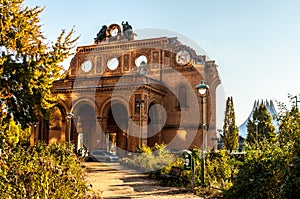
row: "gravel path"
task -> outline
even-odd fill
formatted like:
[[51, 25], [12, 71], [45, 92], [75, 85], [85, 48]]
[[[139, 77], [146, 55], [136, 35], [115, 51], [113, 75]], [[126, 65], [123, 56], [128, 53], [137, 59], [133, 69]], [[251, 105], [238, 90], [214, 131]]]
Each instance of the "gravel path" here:
[[87, 174], [86, 176], [88, 184], [90, 184], [92, 190], [99, 194], [102, 198], [107, 199], [118, 199], [143, 198], [148, 199], [153, 198], [164, 199], [168, 198], [177, 199], [181, 199], [202, 198], [186, 191], [182, 189], [174, 187], [160, 186], [160, 182], [156, 180], [149, 179], [145, 174], [134, 171], [122, 166], [118, 163], [107, 163], [91, 162], [87, 162], [83, 164], [86, 166]]

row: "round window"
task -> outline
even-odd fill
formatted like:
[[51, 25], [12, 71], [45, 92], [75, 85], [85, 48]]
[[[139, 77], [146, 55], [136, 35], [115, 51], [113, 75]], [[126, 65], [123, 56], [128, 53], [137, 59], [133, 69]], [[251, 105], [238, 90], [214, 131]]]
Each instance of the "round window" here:
[[139, 66], [140, 68], [141, 64], [146, 64], [147, 63], [147, 59], [146, 56], [143, 55], [139, 56], [137, 59], [136, 57], [135, 64], [138, 68]]
[[85, 72], [89, 72], [92, 68], [92, 62], [89, 60], [85, 61], [81, 64], [81, 70]]
[[116, 70], [119, 64], [119, 62], [117, 58], [112, 58], [108, 60], [107, 63], [107, 67], [111, 70]]

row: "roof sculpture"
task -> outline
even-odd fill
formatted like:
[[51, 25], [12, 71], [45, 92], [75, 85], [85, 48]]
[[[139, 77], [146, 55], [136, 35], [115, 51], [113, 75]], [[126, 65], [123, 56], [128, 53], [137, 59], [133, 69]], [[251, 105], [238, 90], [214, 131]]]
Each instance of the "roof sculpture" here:
[[120, 40], [120, 39], [133, 40], [135, 35], [132, 30], [132, 26], [126, 21], [125, 24], [123, 20], [122, 25], [122, 30], [121, 27], [117, 24], [112, 24], [108, 26], [107, 25], [103, 25], [101, 29], [99, 31], [94, 39], [94, 43], [97, 44], [107, 40], [110, 38]]

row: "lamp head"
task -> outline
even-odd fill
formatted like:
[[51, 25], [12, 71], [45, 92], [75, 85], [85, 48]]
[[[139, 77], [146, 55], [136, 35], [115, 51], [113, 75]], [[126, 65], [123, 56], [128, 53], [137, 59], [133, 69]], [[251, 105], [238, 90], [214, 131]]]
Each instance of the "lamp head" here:
[[67, 112], [67, 119], [72, 119], [74, 115], [75, 114], [73, 114], [69, 112], [68, 114]]
[[209, 88], [210, 87], [206, 84], [205, 84], [203, 80], [201, 80], [200, 84], [196, 86], [196, 88], [201, 96], [204, 96], [206, 92]]

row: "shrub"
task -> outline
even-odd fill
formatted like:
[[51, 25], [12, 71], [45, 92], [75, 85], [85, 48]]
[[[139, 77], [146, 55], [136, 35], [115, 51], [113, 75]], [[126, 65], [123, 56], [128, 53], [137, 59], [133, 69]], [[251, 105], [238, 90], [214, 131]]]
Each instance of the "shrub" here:
[[280, 198], [281, 186], [284, 179], [287, 173], [287, 159], [288, 155], [287, 151], [281, 148], [278, 143], [271, 145], [267, 143], [261, 142], [259, 147], [257, 146], [254, 148], [247, 148], [244, 161], [240, 167], [237, 177], [234, 182], [234, 186], [225, 193], [226, 198]]
[[73, 151], [73, 147], [67, 146], [67, 144], [58, 144], [46, 145], [41, 143], [36, 146], [25, 148], [20, 146], [3, 150], [1, 154], [0, 165], [0, 198], [83, 198], [87, 197], [88, 189], [83, 179], [84, 175], [84, 171], [81, 167], [80, 163]]
[[290, 112], [285, 110], [278, 116], [280, 125], [279, 127], [278, 138], [276, 142], [269, 142], [266, 140], [251, 146], [246, 149], [246, 153], [244, 160], [239, 169], [239, 172], [232, 188], [225, 192], [225, 196], [228, 198], [300, 198], [300, 141], [300, 111], [294, 106]]
[[20, 124], [16, 124], [12, 117], [9, 121], [9, 122], [0, 126], [0, 148], [3, 149], [8, 147], [12, 148], [17, 146], [18, 145], [28, 145], [30, 135], [31, 131], [31, 128], [22, 129]]
[[[206, 188], [204, 189], [196, 189], [197, 193], [202, 191], [219, 193], [230, 188], [232, 185], [232, 180], [236, 175], [238, 171], [238, 165], [239, 161], [232, 157], [228, 151], [224, 150], [217, 151], [210, 151], [205, 154], [204, 180]], [[195, 162], [195, 187], [200, 186], [201, 184], [201, 151], [197, 149], [194, 149], [192, 154]]]
[[216, 188], [221, 190], [225, 190], [229, 189], [232, 185], [232, 178], [237, 174], [238, 170], [237, 166], [235, 162], [235, 159], [231, 157], [228, 151], [224, 150], [219, 150], [221, 151], [212, 151], [206, 155], [205, 160], [205, 178], [206, 184], [210, 187]]
[[141, 148], [132, 158], [132, 159], [128, 158], [124, 158], [123, 161], [126, 164], [137, 169], [139, 169], [145, 172], [157, 171], [167, 166], [176, 160], [173, 154], [169, 153], [164, 144], [158, 145], [160, 144], [154, 144], [156, 145], [152, 148], [145, 146], [141, 147]]
[[[163, 179], [166, 185], [170, 186], [183, 187], [189, 187], [192, 183], [192, 172], [189, 170], [182, 170], [181, 175], [180, 177], [176, 179], [172, 178], [167, 179]], [[177, 159], [170, 164], [165, 167], [161, 169], [159, 174], [165, 174], [170, 175], [171, 170], [173, 166], [176, 167], [183, 168], [183, 161], [181, 157], [178, 157]], [[160, 175], [160, 179], [162, 179]]]

